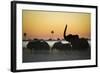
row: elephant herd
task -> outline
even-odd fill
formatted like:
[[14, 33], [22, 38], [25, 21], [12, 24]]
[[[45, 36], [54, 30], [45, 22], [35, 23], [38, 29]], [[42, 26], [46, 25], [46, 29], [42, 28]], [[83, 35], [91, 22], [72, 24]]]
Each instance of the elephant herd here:
[[69, 50], [85, 50], [90, 49], [90, 46], [87, 39], [83, 38], [79, 38], [79, 36], [78, 35], [74, 35], [70, 34], [66, 36], [66, 34], [67, 24], [65, 27], [63, 38], [64, 36], [64, 40], [67, 40], [65, 41], [70, 43], [62, 43], [61, 41], [57, 41], [56, 44], [55, 42], [52, 48], [49, 46], [49, 45], [46, 41], [42, 40], [37, 40], [29, 41], [28, 45], [27, 43], [27, 48], [32, 49], [36, 51], [41, 50], [49, 51], [50, 49], [51, 48], [53, 50], [53, 49], [64, 50], [62, 51]]

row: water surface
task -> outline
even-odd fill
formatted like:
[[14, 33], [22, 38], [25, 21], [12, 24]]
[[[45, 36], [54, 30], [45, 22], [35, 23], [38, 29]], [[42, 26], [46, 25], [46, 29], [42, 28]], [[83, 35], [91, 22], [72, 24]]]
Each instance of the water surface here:
[[[50, 47], [50, 50], [49, 51], [45, 50], [44, 51], [41, 47], [41, 50], [36, 51], [29, 48], [27, 48], [27, 46], [25, 45], [27, 45], [29, 41], [23, 41], [23, 61], [24, 63], [29, 62], [38, 62], [53, 61], [57, 61], [72, 60], [82, 60], [91, 59], [91, 55], [90, 48], [87, 48], [87, 50], [70, 50], [72, 49], [68, 50], [59, 50], [55, 48], [56, 49], [51, 49]], [[56, 41], [46, 41], [49, 45], [51, 47], [53, 46], [55, 42], [58, 42]], [[69, 43], [65, 41], [60, 41], [65, 44], [65, 43]], [[90, 41], [88, 41], [89, 43], [90, 45]]]

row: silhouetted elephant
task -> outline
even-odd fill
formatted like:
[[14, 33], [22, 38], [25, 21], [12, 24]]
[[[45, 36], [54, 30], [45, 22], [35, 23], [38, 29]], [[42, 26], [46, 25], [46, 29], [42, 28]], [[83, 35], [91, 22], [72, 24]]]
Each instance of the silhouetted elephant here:
[[71, 49], [71, 45], [69, 43], [67, 44], [68, 43], [64, 44], [60, 41], [58, 42], [57, 42], [53, 45], [52, 49], [62, 50], [60, 51], [70, 50]]
[[66, 36], [66, 34], [67, 24], [64, 31], [64, 39], [69, 42], [71, 43], [73, 49], [81, 49], [79, 50], [90, 48], [89, 44], [87, 40], [88, 39], [83, 38], [79, 38], [79, 36], [78, 35], [74, 35], [70, 34]]
[[27, 49], [28, 48], [32, 50], [34, 50], [34, 52], [39, 52], [37, 51], [44, 52], [49, 52], [50, 47], [49, 47], [48, 43], [44, 42], [46, 41], [40, 40], [32, 40], [34, 41], [30, 41], [27, 45]]

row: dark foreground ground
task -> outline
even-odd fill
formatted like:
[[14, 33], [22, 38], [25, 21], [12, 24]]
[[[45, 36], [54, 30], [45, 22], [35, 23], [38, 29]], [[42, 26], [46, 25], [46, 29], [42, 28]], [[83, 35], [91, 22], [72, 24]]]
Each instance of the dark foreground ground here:
[[42, 50], [42, 49], [37, 51], [26, 48], [23, 48], [23, 61], [24, 63], [29, 62], [39, 62], [54, 61], [63, 61], [67, 60], [65, 61], [70, 60], [84, 60], [91, 59], [91, 56], [90, 49], [84, 50], [63, 50], [63, 51], [55, 49], [47, 51], [46, 50]]

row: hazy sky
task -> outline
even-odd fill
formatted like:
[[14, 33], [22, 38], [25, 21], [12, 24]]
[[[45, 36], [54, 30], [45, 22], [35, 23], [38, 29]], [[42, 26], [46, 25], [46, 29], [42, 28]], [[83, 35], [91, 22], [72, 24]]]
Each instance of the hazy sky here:
[[[23, 33], [27, 33], [27, 38], [31, 38], [35, 39], [33, 38], [43, 39], [47, 39], [51, 38], [56, 39], [58, 38], [63, 39], [63, 34], [66, 23], [68, 26], [66, 33], [66, 35], [71, 34], [77, 34], [81, 37], [90, 38], [91, 32], [91, 21], [90, 17], [91, 19], [91, 14], [87, 13], [83, 13], [67, 12], [57, 12], [43, 11], [27, 10], [23, 10], [22, 15], [23, 15], [22, 18], [23, 30], [22, 28]], [[54, 32], [54, 34], [51, 34], [52, 29]]]

